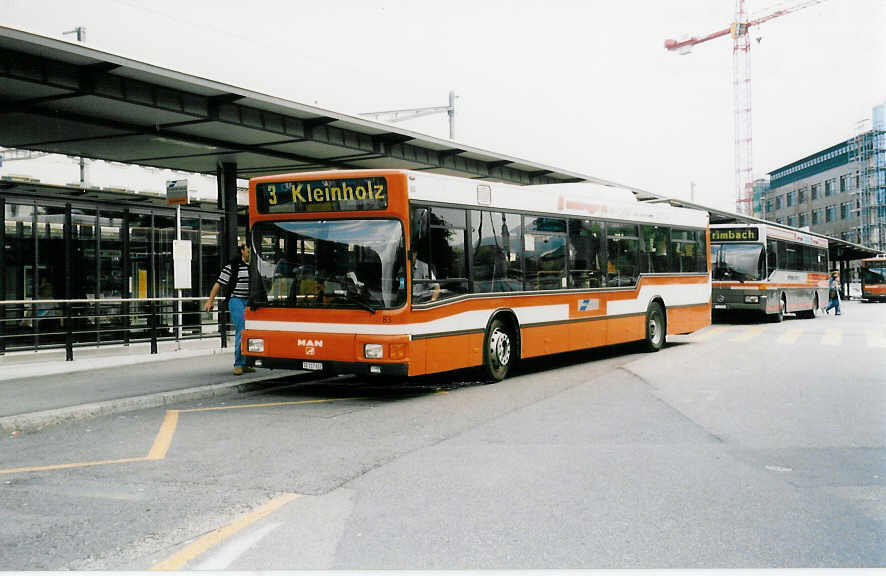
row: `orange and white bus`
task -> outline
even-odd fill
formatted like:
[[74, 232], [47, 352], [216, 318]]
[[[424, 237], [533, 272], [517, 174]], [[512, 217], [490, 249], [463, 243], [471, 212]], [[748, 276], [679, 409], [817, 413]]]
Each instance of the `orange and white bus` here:
[[827, 302], [828, 284], [828, 244], [826, 239], [799, 231], [762, 224], [717, 224], [711, 226], [712, 298], [714, 312], [721, 310], [740, 310], [762, 312], [775, 322], [782, 322], [785, 313], [792, 312], [802, 317], [813, 318], [823, 303]]
[[650, 350], [660, 350], [667, 334], [688, 333], [710, 325], [710, 283], [706, 212], [638, 202], [629, 190], [587, 183], [519, 186], [402, 170], [316, 172], [255, 178], [250, 181], [250, 244], [253, 251], [253, 306], [247, 310], [242, 352], [259, 365], [345, 373], [411, 376], [482, 366], [488, 379], [501, 380], [518, 359], [644, 339]]
[[878, 255], [877, 257], [864, 259], [861, 262], [861, 275], [862, 297], [865, 300], [873, 300], [886, 301], [886, 255]]

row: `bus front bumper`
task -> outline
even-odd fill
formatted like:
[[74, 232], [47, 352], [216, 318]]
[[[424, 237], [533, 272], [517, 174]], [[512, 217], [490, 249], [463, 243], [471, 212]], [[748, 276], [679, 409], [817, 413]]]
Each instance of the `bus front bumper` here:
[[258, 330], [248, 328], [242, 332], [242, 354], [258, 367], [303, 370], [327, 374], [342, 374], [404, 376], [409, 375], [411, 341], [407, 334], [389, 335], [380, 335], [353, 333], [303, 332]]
[[324, 360], [316, 361], [309, 361], [300, 359], [282, 358], [272, 358], [261, 356], [253, 356], [246, 354], [247, 358], [255, 361], [256, 366], [273, 369], [304, 370], [327, 374], [350, 374], [370, 376], [385, 376], [404, 377], [408, 376], [409, 363], [382, 363], [328, 361]]
[[757, 290], [715, 289], [712, 294], [712, 311], [744, 310], [759, 311], [763, 312], [767, 310], [767, 304], [769, 300], [765, 291]]

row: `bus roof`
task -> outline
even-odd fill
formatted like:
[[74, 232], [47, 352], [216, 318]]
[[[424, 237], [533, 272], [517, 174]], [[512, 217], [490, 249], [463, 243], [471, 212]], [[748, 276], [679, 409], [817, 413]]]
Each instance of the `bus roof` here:
[[409, 198], [430, 202], [488, 209], [559, 214], [579, 217], [642, 222], [698, 228], [706, 228], [709, 221], [708, 212], [696, 209], [676, 207], [669, 204], [640, 202], [630, 189], [618, 186], [587, 182], [522, 186], [404, 169], [373, 169], [369, 170], [334, 170], [285, 174], [257, 177], [250, 180], [252, 185], [257, 183], [334, 178], [349, 178], [355, 176], [385, 176], [401, 174], [409, 178]]
[[676, 207], [667, 204], [654, 204], [639, 202], [630, 189], [588, 182], [521, 186], [501, 183], [474, 180], [422, 172], [405, 171], [410, 181], [410, 199], [491, 209], [549, 213], [581, 217], [644, 222], [700, 228], [708, 226], [708, 213], [703, 211]]

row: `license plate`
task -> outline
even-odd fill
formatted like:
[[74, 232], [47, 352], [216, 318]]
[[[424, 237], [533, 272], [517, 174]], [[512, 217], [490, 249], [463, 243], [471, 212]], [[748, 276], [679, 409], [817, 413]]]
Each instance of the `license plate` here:
[[727, 305], [723, 304], [715, 304], [714, 307], [716, 309], [726, 309], [727, 307]]
[[306, 361], [302, 363], [303, 369], [308, 370], [312, 370], [317, 371], [323, 369], [323, 366], [321, 362], [310, 362]]

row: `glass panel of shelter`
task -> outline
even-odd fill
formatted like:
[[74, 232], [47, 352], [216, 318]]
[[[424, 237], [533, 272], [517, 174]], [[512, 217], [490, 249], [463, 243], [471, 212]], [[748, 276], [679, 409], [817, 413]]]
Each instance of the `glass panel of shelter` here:
[[[99, 280], [98, 291], [100, 299], [120, 299], [124, 297], [123, 239], [124, 227], [124, 213], [115, 211], [99, 210]], [[101, 331], [98, 335], [99, 342], [106, 341], [120, 341], [124, 338], [123, 331], [125, 327], [124, 307], [121, 302], [109, 302], [100, 305], [101, 316], [99, 323]]]
[[[35, 251], [34, 230], [35, 207], [32, 203], [6, 201], [4, 210], [5, 242], [3, 255], [5, 264], [6, 288], [4, 300], [24, 300], [34, 293], [33, 276], [33, 267]], [[33, 307], [19, 305], [5, 306], [4, 331], [5, 348], [15, 348], [32, 345], [35, 327], [32, 319]]]
[[[96, 304], [74, 303], [71, 311], [74, 318], [65, 320], [62, 304], [41, 303], [3, 307], [3, 343], [6, 349], [15, 349], [63, 345], [67, 326], [74, 330], [74, 344], [124, 340], [127, 311], [120, 302], [101, 303], [102, 299], [145, 298], [159, 295], [174, 296], [170, 242], [174, 236], [174, 219], [167, 209], [163, 215], [132, 214], [129, 222], [131, 242], [128, 255], [123, 254], [125, 228], [123, 211], [103, 208], [89, 203], [71, 203], [71, 254], [65, 254], [65, 204], [57, 199], [20, 199], [6, 197], [3, 202], [4, 222], [3, 271], [6, 282], [2, 298], [8, 300], [44, 299], [61, 300], [66, 298], [66, 258], [70, 258], [71, 286], [70, 299], [96, 300]], [[218, 273], [219, 219], [194, 212], [182, 220], [182, 239], [192, 239], [192, 293], [202, 294], [204, 286], [212, 284]], [[142, 302], [133, 305], [135, 337], [147, 337], [147, 306]], [[191, 303], [194, 332], [201, 331], [197, 303]], [[166, 313], [164, 325], [172, 326], [172, 314]], [[161, 249], [165, 252], [155, 256], [156, 249]], [[128, 270], [123, 269], [128, 259]]]
[[[37, 245], [36, 272], [33, 266], [25, 265], [25, 299], [50, 300], [65, 297], [64, 234], [65, 208], [60, 206], [37, 206], [36, 211], [37, 224], [36, 229]], [[64, 311], [54, 304], [35, 304], [28, 312], [35, 321], [31, 324], [34, 330], [34, 345], [59, 344], [64, 342], [64, 334], [61, 330]], [[58, 260], [60, 255], [62, 259], [60, 266]]]

